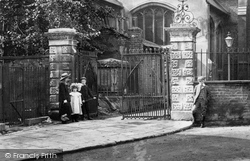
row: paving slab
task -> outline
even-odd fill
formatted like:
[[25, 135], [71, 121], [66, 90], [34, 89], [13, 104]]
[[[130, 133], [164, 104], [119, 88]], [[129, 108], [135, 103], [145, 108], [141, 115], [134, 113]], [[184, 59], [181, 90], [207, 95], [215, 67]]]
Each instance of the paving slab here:
[[52, 149], [58, 149], [59, 152], [67, 153], [79, 150], [91, 149], [106, 146], [148, 138], [169, 134], [181, 131], [185, 129], [190, 128], [192, 123], [189, 121], [182, 121], [160, 120], [151, 120], [129, 119], [121, 120], [121, 117], [115, 117], [104, 120], [89, 120], [66, 124], [61, 124], [50, 126], [46, 126], [39, 128], [21, 131], [0, 136], [0, 149], [11, 149], [15, 148], [26, 149], [43, 149], [47, 150]]

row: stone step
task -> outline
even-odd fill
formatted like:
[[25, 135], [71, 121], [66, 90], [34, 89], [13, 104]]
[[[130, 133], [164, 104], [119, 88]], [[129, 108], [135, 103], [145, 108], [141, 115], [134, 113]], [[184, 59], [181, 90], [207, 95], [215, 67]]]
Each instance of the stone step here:
[[2, 132], [6, 130], [5, 127], [5, 123], [0, 123], [0, 132]]
[[49, 116], [43, 116], [41, 117], [32, 118], [26, 119], [24, 121], [24, 125], [29, 126], [41, 123], [49, 118]]

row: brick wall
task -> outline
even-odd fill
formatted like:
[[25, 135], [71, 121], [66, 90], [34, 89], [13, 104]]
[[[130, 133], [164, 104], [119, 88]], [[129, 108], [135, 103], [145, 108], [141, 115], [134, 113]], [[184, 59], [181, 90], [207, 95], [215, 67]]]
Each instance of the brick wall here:
[[207, 122], [212, 125], [239, 125], [250, 124], [250, 81], [225, 81], [223, 82], [207, 82], [206, 84], [210, 87], [212, 98], [209, 104], [209, 107], [207, 115]]
[[133, 27], [129, 29], [128, 32], [130, 39], [129, 45], [129, 49], [143, 49], [143, 45], [142, 32], [143, 32], [140, 28], [136, 27]]

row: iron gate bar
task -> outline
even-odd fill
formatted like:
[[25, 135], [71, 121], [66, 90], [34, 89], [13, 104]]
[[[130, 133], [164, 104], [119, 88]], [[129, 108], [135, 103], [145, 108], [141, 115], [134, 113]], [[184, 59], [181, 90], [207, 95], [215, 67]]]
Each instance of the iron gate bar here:
[[[4, 94], [5, 88], [4, 84], [5, 82], [4, 81], [5, 77], [2, 77], [2, 114], [3, 122], [5, 122], [5, 108], [4, 107], [5, 103]], [[4, 71], [4, 63], [2, 66], [2, 72], [3, 76], [6, 71], [5, 69]]]
[[86, 75], [86, 73], [88, 69], [91, 64], [89, 61], [84, 72], [83, 76], [85, 77]]
[[[165, 52], [162, 56], [163, 58], [162, 62], [163, 61], [162, 67], [163, 65], [163, 82], [164, 88], [162, 89], [165, 89], [163, 94], [164, 94], [164, 111], [165, 119], [167, 116], [170, 120], [171, 115], [170, 117], [170, 92], [169, 88], [170, 90], [169, 85], [169, 65], [168, 58], [166, 53]], [[167, 108], [166, 109], [166, 104], [165, 102], [167, 102]], [[167, 101], [166, 100], [166, 95], [167, 97]], [[165, 66], [165, 62], [166, 60], [166, 64]], [[166, 73], [165, 75], [165, 71], [166, 69]], [[167, 113], [166, 112], [167, 109]]]
[[162, 77], [162, 83], [163, 91], [162, 89], [163, 93], [162, 91], [164, 98], [163, 97], [164, 104], [163, 102], [164, 110], [164, 118], [166, 118], [166, 106], [165, 101], [166, 103], [166, 96], [165, 98], [166, 94], [166, 92], [167, 88], [166, 90], [165, 79], [165, 57], [163, 53], [162, 55], [161, 64], [162, 62], [161, 66], [162, 70], [161, 69], [162, 75], [161, 73]]
[[133, 53], [129, 54], [123, 54], [123, 58], [125, 56], [131, 57], [136, 56], [146, 55], [144, 56], [154, 55], [161, 56], [164, 54], [158, 53]]
[[[234, 66], [235, 65], [236, 66], [238, 66], [234, 68], [237, 68], [237, 76], [239, 74], [239, 70], [240, 64], [241, 63], [237, 63], [236, 65], [235, 64], [233, 61], [232, 59], [233, 65]], [[234, 54], [236, 53], [232, 54], [236, 56], [236, 57], [235, 61], [237, 62], [238, 61], [239, 62], [240, 60], [238, 53], [237, 55]], [[235, 72], [233, 72], [233, 77], [235, 77]]]
[[23, 122], [24, 118], [18, 111], [16, 107], [15, 107], [13, 103], [22, 102], [24, 101], [22, 100], [17, 100], [19, 101], [14, 101], [10, 102], [11, 105], [21, 119], [21, 122]]
[[[250, 63], [249, 56], [248, 58], [246, 54], [245, 57], [246, 55], [247, 65], [248, 63], [247, 67], [247, 71], [250, 71], [249, 68], [249, 61]], [[249, 72], [247, 72], [247, 78], [249, 78]]]
[[[3, 65], [1, 61], [0, 62], [0, 75], [1, 73], [0, 78], [0, 82], [1, 80], [0, 85], [1, 83], [0, 87], [1, 85], [0, 90], [0, 106], [4, 107], [3, 106], [3, 75], [2, 77], [3, 73]], [[3, 117], [4, 113], [3, 108], [0, 108], [0, 121], [4, 119]]]
[[0, 60], [18, 60], [33, 59], [40, 59], [49, 58], [49, 55], [38, 55], [34, 56], [30, 55], [32, 56], [6, 56], [0, 57]]
[[122, 68], [122, 80], [124, 80], [123, 76], [127, 75], [126, 76], [123, 88], [125, 92], [123, 92], [122, 99], [123, 118], [123, 119], [128, 118], [150, 118], [155, 117], [162, 118], [166, 118], [166, 113], [170, 114], [169, 113], [166, 108], [166, 103], [170, 103], [166, 98], [166, 87], [165, 77], [165, 72], [169, 71], [165, 69], [169, 66], [165, 66], [165, 58], [168, 58], [161, 53], [132, 53], [130, 54], [122, 54], [122, 61], [128, 61], [128, 64], [121, 64]]

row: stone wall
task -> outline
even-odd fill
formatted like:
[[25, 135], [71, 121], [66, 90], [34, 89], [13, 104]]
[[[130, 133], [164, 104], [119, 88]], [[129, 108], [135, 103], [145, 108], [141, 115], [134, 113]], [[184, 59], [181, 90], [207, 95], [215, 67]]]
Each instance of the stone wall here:
[[207, 120], [209, 124], [214, 125], [239, 125], [250, 124], [250, 81], [223, 81], [218, 82], [206, 82], [206, 83], [210, 88], [212, 97], [210, 102], [209, 105], [207, 116]]

